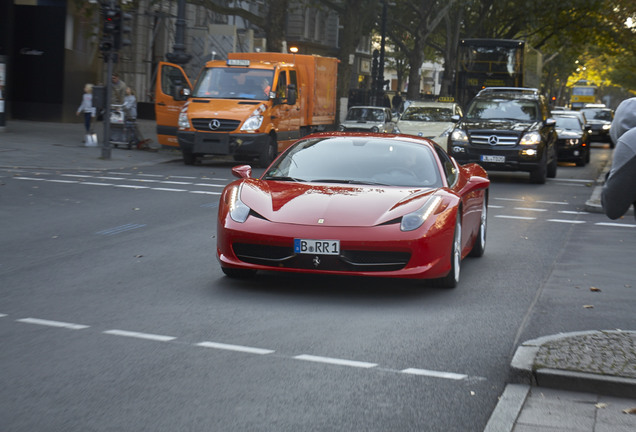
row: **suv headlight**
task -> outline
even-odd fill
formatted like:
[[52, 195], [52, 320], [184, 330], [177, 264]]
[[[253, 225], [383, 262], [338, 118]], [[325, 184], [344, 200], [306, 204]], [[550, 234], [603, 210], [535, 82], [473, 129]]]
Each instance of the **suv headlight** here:
[[240, 130], [243, 131], [253, 131], [259, 129], [262, 124], [263, 120], [263, 116], [261, 115], [253, 115], [246, 120]]
[[540, 143], [541, 141], [541, 137], [540, 133], [536, 132], [530, 132], [523, 135], [523, 136], [520, 141], [521, 146], [522, 145], [536, 145]]
[[463, 129], [455, 129], [451, 134], [451, 140], [454, 141], [466, 143], [468, 142], [468, 137], [466, 133]]
[[187, 112], [182, 112], [179, 114], [178, 121], [178, 127], [182, 129], [189, 129], [190, 127], [190, 123], [188, 119]]

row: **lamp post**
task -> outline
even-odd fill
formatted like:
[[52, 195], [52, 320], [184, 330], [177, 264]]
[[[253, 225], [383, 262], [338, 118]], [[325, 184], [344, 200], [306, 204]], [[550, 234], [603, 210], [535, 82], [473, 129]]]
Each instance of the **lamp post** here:
[[177, 17], [175, 26], [176, 30], [175, 35], [175, 42], [173, 46], [173, 52], [166, 54], [167, 60], [178, 65], [184, 65], [190, 61], [191, 56], [185, 52], [185, 29], [186, 25], [185, 16], [185, 10], [186, 4], [185, 0], [178, 0], [178, 4]]
[[381, 28], [381, 47], [380, 51], [378, 73], [376, 93], [377, 96], [376, 105], [381, 106], [383, 105], [384, 97], [384, 93], [383, 89], [384, 85], [384, 68], [385, 54], [386, 32], [387, 10], [387, 4], [386, 0], [382, 0], [383, 8], [382, 7]]

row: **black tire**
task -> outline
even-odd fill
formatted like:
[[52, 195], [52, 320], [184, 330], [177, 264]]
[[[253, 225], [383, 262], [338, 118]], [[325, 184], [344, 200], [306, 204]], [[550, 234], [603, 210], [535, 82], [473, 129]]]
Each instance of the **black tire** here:
[[225, 267], [221, 267], [222, 271], [227, 277], [237, 279], [245, 279], [253, 277], [256, 273], [256, 270], [244, 269], [233, 268]]
[[548, 163], [547, 170], [547, 177], [550, 178], [555, 178], [557, 174], [558, 162], [557, 153], [556, 155], [556, 150], [553, 146], [553, 156], [552, 161]]
[[476, 239], [472, 249], [468, 256], [475, 257], [482, 257], [485, 251], [486, 244], [487, 224], [487, 197], [485, 197], [480, 218], [480, 224]]
[[589, 163], [590, 163], [591, 153], [589, 145], [588, 146], [586, 150], [585, 160], [586, 164]]
[[277, 144], [275, 140], [270, 136], [267, 146], [263, 150], [259, 156], [257, 162], [258, 167], [263, 168], [267, 168], [275, 158], [277, 154]]
[[185, 165], [194, 165], [196, 161], [196, 156], [190, 151], [186, 150], [182, 150], [183, 160]]
[[459, 283], [461, 264], [461, 224], [460, 215], [458, 214], [457, 216], [450, 259], [451, 264], [451, 268], [447, 276], [439, 279], [439, 285], [444, 288], [455, 288]]
[[530, 179], [532, 183], [541, 184], [545, 184], [547, 177], [547, 152], [544, 152], [544, 155], [542, 159], [539, 163], [537, 168], [530, 172]]

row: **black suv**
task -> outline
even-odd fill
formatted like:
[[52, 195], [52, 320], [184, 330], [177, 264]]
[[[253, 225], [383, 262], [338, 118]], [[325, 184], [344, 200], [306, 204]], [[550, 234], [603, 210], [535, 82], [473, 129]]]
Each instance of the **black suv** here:
[[501, 171], [528, 171], [532, 182], [543, 184], [547, 177], [555, 178], [557, 169], [557, 161], [555, 120], [549, 117], [549, 109], [544, 96], [540, 95], [537, 89], [505, 87], [492, 87], [481, 90], [470, 103], [464, 117], [455, 116], [453, 120], [457, 123], [448, 140], [448, 151], [460, 164], [475, 162], [483, 166], [486, 170]]

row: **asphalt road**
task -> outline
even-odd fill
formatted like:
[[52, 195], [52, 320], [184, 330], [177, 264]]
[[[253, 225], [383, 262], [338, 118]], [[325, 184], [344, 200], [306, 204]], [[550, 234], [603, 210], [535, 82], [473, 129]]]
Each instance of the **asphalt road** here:
[[621, 245], [634, 252], [623, 240], [636, 236], [636, 228], [629, 219], [616, 226], [603, 215], [584, 213], [584, 204], [609, 150], [594, 148], [592, 164], [584, 168], [560, 166], [557, 178], [542, 186], [529, 183], [525, 174], [492, 174], [486, 256], [464, 260], [459, 288], [446, 290], [412, 281], [331, 277], [313, 277], [265, 273], [245, 282], [225, 279], [214, 257], [218, 192], [232, 179], [228, 164], [211, 163], [190, 167], [175, 163], [128, 171], [80, 171], [0, 170], [0, 237], [4, 243], [0, 253], [0, 430], [5, 431], [473, 431], [482, 431], [505, 385], [511, 356], [521, 341], [561, 331], [633, 327], [633, 301], [621, 301], [627, 286], [604, 291], [602, 296], [588, 288], [602, 285], [603, 272], [633, 272], [633, 258], [607, 264], [594, 250]]

